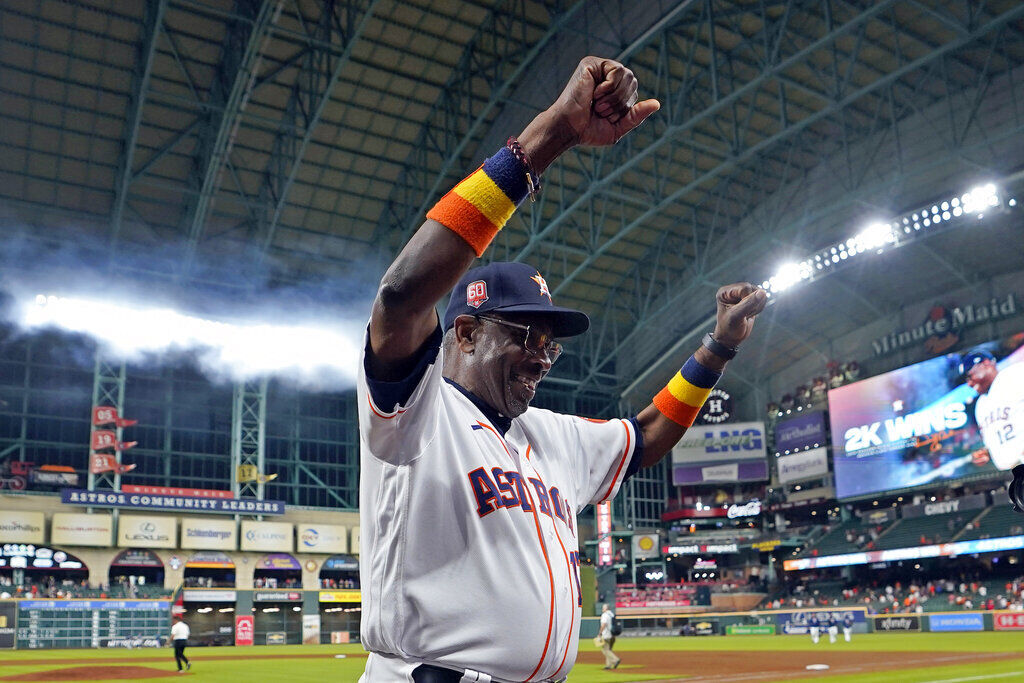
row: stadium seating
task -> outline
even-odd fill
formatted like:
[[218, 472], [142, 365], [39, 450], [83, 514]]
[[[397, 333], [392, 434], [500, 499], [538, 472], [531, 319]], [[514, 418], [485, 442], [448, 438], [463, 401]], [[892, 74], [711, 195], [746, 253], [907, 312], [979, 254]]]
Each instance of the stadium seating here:
[[954, 512], [939, 515], [900, 519], [880, 535], [875, 542], [875, 549], [882, 550], [933, 544], [951, 541], [966, 521], [963, 513]]
[[1024, 534], [1024, 517], [1013, 511], [1011, 507], [1004, 505], [989, 508], [972, 525], [954, 538], [955, 541], [964, 541]]

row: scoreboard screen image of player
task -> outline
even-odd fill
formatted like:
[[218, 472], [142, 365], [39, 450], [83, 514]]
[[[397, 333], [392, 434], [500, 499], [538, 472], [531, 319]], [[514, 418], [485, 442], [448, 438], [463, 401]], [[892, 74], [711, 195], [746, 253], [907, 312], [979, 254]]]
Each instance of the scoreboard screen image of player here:
[[834, 463], [836, 497], [845, 499], [1007, 470], [1024, 456], [1024, 348], [1021, 344], [1022, 334], [1008, 340], [981, 345], [972, 349], [993, 355], [995, 367], [988, 370], [994, 377], [983, 396], [970, 387], [958, 370], [963, 353], [948, 354], [831, 390], [828, 396]]

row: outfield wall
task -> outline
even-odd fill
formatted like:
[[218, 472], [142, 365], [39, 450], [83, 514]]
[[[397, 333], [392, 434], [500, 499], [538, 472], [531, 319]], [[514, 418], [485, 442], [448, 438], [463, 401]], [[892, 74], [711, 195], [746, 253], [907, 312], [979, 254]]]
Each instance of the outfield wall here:
[[[798, 610], [774, 610], [735, 612], [615, 617], [623, 623], [623, 637], [673, 636], [682, 635], [685, 626], [694, 635], [808, 635], [806, 620], [811, 613], [817, 613], [821, 620], [832, 612], [839, 622], [847, 613], [854, 617], [853, 633], [963, 632], [996, 631], [1024, 631], [1024, 611], [938, 612], [919, 614], [870, 614], [864, 607], [836, 607]], [[581, 639], [595, 637], [599, 629], [599, 617], [583, 618], [581, 629]]]

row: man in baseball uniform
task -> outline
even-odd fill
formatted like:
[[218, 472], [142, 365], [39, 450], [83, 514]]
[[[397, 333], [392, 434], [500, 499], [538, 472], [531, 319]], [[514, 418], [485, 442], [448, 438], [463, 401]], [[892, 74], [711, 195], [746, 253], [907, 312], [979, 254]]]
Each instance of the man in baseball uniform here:
[[852, 614], [848, 612], [844, 615], [842, 623], [844, 638], [846, 642], [851, 642], [851, 638], [855, 619]]
[[837, 641], [838, 631], [838, 622], [834, 613], [829, 613], [827, 620], [827, 627], [830, 643], [834, 643]]
[[[637, 101], [637, 80], [621, 63], [587, 56], [556, 101], [440, 200], [384, 275], [370, 317], [359, 378], [362, 643], [369, 652], [362, 682], [561, 681], [574, 665], [583, 601], [576, 515], [584, 506], [611, 499], [638, 468], [656, 464], [682, 436], [767, 301], [765, 292], [745, 282], [718, 290], [716, 328], [646, 409], [627, 419], [593, 420], [529, 407], [539, 384], [562, 353], [560, 340], [584, 333], [590, 322], [584, 313], [554, 305], [546, 278], [524, 263], [494, 263], [469, 270], [526, 196], [541, 192], [543, 172], [559, 155], [577, 145], [612, 145], [660, 107], [656, 100]], [[435, 312], [436, 302], [452, 291], [443, 318]]]
[[809, 633], [813, 644], [817, 644], [819, 642], [820, 634], [820, 627], [821, 625], [817, 613], [811, 613], [807, 621]]
[[979, 394], [975, 404], [975, 418], [985, 446], [980, 456], [987, 455], [999, 470], [1009, 470], [1024, 461], [1024, 363], [1018, 363], [999, 369], [994, 356], [986, 350], [976, 350], [965, 354], [961, 361], [960, 370], [966, 377], [967, 384]]

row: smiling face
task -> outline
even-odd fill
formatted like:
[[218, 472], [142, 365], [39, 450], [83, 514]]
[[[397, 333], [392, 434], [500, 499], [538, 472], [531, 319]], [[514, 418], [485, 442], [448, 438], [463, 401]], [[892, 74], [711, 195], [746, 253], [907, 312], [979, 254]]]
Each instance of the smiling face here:
[[[524, 331], [495, 322], [469, 316], [460, 316], [455, 323], [455, 337], [450, 356], [446, 356], [445, 374], [473, 393], [506, 417], [514, 418], [525, 412], [536, 393], [537, 386], [553, 365], [546, 353], [532, 354], [523, 346]], [[534, 331], [550, 336], [551, 326], [540, 318], [489, 313], [487, 316], [521, 325], [530, 325]]]
[[998, 372], [996, 364], [992, 361], [986, 359], [976, 364], [968, 371], [966, 383], [980, 395], [986, 394], [989, 390]]

